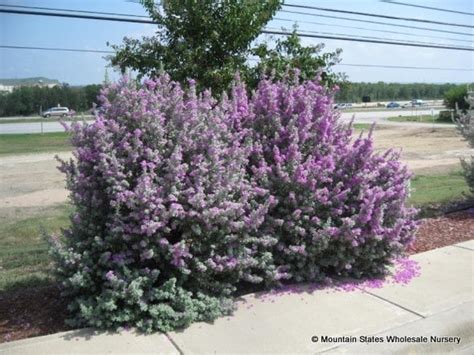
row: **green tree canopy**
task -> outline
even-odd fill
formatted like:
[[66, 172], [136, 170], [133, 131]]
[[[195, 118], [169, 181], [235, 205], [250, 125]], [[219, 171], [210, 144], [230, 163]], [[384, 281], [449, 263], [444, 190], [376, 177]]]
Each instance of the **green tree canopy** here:
[[72, 87], [66, 84], [49, 88], [50, 87], [29, 86], [21, 86], [16, 88], [10, 93], [0, 94], [0, 116], [10, 116], [38, 114], [42, 110], [59, 105], [66, 106], [75, 111], [82, 112], [89, 110], [97, 100], [101, 85], [94, 84], [81, 87]]
[[160, 9], [152, 0], [140, 0], [159, 29], [154, 37], [144, 37], [140, 40], [125, 37], [122, 45], [112, 45], [116, 52], [111, 58], [111, 64], [119, 67], [124, 73], [126, 69], [137, 70], [140, 76], [146, 75], [155, 76], [162, 68], [169, 73], [174, 80], [184, 82], [191, 77], [195, 79], [200, 87], [209, 87], [219, 93], [229, 85], [236, 71], [245, 71], [251, 43], [259, 36], [263, 27], [271, 20], [275, 13], [281, 6], [282, 0], [264, 0], [260, 1], [246, 0], [162, 0]]
[[466, 100], [467, 94], [467, 85], [461, 85], [452, 88], [445, 93], [444, 98], [444, 102], [446, 107], [452, 109], [456, 109], [457, 104], [457, 108], [463, 111], [467, 110], [470, 106]]
[[[323, 44], [304, 46], [297, 34], [296, 29], [286, 37], [277, 39], [275, 47], [265, 42], [253, 47], [254, 42], [282, 4], [283, 0], [163, 0], [160, 7], [151, 0], [140, 0], [151, 17], [157, 23], [158, 29], [155, 36], [138, 39], [124, 38], [122, 45], [112, 45], [116, 52], [110, 59], [112, 64], [119, 67], [123, 73], [129, 69], [137, 71], [140, 78], [144, 76], [152, 77], [164, 70], [171, 75], [172, 79], [184, 83], [189, 77], [197, 80], [198, 89], [211, 88], [218, 95], [229, 86], [238, 70], [250, 89], [254, 89], [262, 74], [271, 75], [280, 80], [290, 69], [299, 68], [301, 80], [311, 79], [321, 70], [322, 80], [330, 86], [343, 77], [330, 72], [330, 67], [338, 62], [341, 50], [331, 53], [322, 53]], [[253, 66], [248, 63], [249, 55], [258, 56], [258, 64]]]
[[259, 57], [259, 62], [251, 71], [251, 82], [256, 83], [262, 74], [268, 75], [272, 75], [277, 79], [281, 79], [289, 69], [298, 69], [301, 81], [313, 79], [320, 71], [322, 81], [329, 86], [333, 85], [344, 80], [343, 74], [335, 74], [329, 69], [340, 61], [340, 54], [342, 50], [338, 49], [334, 52], [322, 53], [325, 44], [304, 46], [301, 42], [301, 40], [297, 33], [297, 27], [295, 26], [292, 33], [287, 37], [277, 39], [276, 44], [274, 48], [270, 48], [267, 42], [261, 44], [252, 50], [253, 54]]

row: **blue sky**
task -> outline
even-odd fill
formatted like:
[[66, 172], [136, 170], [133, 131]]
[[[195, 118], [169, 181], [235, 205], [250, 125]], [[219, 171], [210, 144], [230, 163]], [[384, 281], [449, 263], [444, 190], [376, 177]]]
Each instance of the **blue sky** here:
[[[143, 35], [152, 35], [156, 27], [151, 25], [7, 14], [0, 14], [0, 45], [59, 47], [107, 50], [106, 42], [119, 44], [124, 36], [139, 38]], [[0, 48], [0, 78], [16, 78], [43, 76], [76, 85], [102, 82], [107, 64], [103, 54], [31, 51]], [[342, 63], [440, 67], [447, 68], [474, 68], [474, 52], [398, 46], [330, 40], [304, 39], [306, 44], [324, 42], [328, 51], [343, 48]], [[300, 29], [349, 35], [365, 36], [470, 46], [474, 37], [426, 31], [287, 13], [277, 13], [276, 17], [299, 22]], [[345, 10], [383, 14], [473, 25], [474, 16], [429, 10], [380, 2], [376, 0], [287, 0], [286, 3], [303, 4]], [[346, 72], [350, 81], [423, 82], [474, 82], [474, 72], [368, 68], [338, 66], [335, 70]], [[0, 4], [49, 7], [94, 11], [99, 11], [146, 15], [140, 4], [119, 0], [0, 0]], [[470, 0], [398, 0], [402, 2], [469, 12], [474, 12], [474, 2]], [[474, 34], [473, 29], [389, 20], [316, 11], [294, 10], [323, 15], [347, 17], [446, 30]], [[274, 28], [292, 28], [292, 22], [273, 20], [268, 26]], [[380, 30], [410, 33], [418, 36], [400, 35], [384, 32]], [[263, 35], [259, 39], [272, 40], [271, 36]], [[354, 29], [340, 26], [361, 27], [369, 30]], [[301, 21], [319, 22], [319, 24], [308, 24]], [[110, 68], [109, 76], [116, 77]], [[422, 36], [434, 36], [442, 38], [431, 38]]]

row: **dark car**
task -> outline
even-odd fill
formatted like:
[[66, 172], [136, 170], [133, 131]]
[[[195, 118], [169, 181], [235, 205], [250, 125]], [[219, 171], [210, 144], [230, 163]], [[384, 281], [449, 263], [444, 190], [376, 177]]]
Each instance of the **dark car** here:
[[334, 106], [335, 109], [348, 109], [352, 108], [352, 103], [339, 103]]
[[399, 104], [395, 102], [391, 102], [387, 104], [386, 107], [389, 108], [400, 108], [400, 104]]

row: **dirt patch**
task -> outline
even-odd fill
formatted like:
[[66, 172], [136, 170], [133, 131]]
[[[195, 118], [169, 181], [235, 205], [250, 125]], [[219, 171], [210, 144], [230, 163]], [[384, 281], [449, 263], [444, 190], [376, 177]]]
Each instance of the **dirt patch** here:
[[61, 189], [48, 189], [24, 194], [17, 196], [0, 199], [0, 205], [7, 207], [12, 207], [16, 208], [25, 207], [46, 206], [64, 202], [67, 198], [69, 192], [63, 188]]
[[[5, 207], [24, 207], [45, 206], [54, 204], [60, 202], [64, 202], [67, 198], [67, 193], [63, 174], [57, 170], [58, 162], [54, 159], [55, 153], [48, 153], [46, 154], [35, 154], [12, 156], [4, 157], [0, 158], [0, 206]], [[61, 158], [66, 159], [70, 157], [71, 153], [59, 153]]]
[[386, 126], [382, 129], [376, 129], [374, 133], [375, 145], [377, 151], [384, 151], [391, 148], [402, 150], [401, 160], [415, 173], [426, 173], [430, 174], [446, 172], [460, 167], [459, 161], [461, 157], [465, 157], [474, 154], [474, 149], [469, 149], [468, 145], [454, 128], [426, 128], [394, 127]]

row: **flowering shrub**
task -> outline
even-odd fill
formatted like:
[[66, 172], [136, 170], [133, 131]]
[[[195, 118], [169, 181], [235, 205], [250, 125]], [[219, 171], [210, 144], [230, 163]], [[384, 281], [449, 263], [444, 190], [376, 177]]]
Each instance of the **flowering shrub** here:
[[210, 320], [233, 311], [232, 296], [238, 285], [245, 283], [276, 285], [280, 280], [299, 281], [315, 281], [335, 275], [363, 277], [384, 274], [387, 267], [412, 239], [414, 228], [413, 211], [404, 207], [408, 191], [409, 175], [394, 153], [374, 154], [370, 137], [351, 140], [351, 130], [340, 125], [332, 108], [332, 95], [315, 80], [301, 85], [283, 82], [262, 81], [253, 97], [248, 99], [244, 85], [237, 81], [230, 96], [216, 102], [207, 91], [198, 97], [192, 81], [187, 92], [165, 75], [139, 86], [124, 79], [103, 91], [100, 98], [102, 111], [90, 125], [72, 124], [75, 159], [62, 163], [60, 168], [66, 175], [71, 199], [76, 208], [71, 225], [60, 238], [54, 239], [53, 249], [65, 295], [71, 298], [72, 324], [78, 326], [110, 327], [133, 325], [147, 331], [156, 330], [167, 331], [200, 320]]
[[331, 93], [316, 81], [308, 81], [301, 85], [263, 80], [249, 105], [243, 85], [238, 86], [233, 90], [232, 107], [239, 122], [235, 129], [245, 128], [251, 135], [254, 143], [249, 165], [249, 169], [259, 186], [269, 191], [277, 203], [269, 212], [261, 230], [279, 239], [272, 252], [279, 270], [295, 281], [315, 281], [331, 275], [361, 277], [383, 275], [394, 256], [401, 254], [407, 245], [412, 241], [416, 225], [413, 219], [415, 211], [404, 206], [409, 192], [409, 174], [406, 168], [400, 164], [398, 154], [389, 151], [381, 155], [374, 153], [371, 136], [351, 140], [351, 129], [338, 124], [338, 116], [332, 109], [333, 103]]
[[264, 197], [267, 191], [253, 187], [246, 179], [245, 172], [250, 146], [237, 134], [233, 134], [224, 123], [225, 114], [207, 92], [197, 98], [193, 84], [186, 95], [179, 86], [164, 76], [154, 81], [148, 81], [139, 89], [127, 80], [112, 86], [101, 94], [101, 106], [106, 110], [89, 126], [72, 125], [75, 161], [63, 162], [61, 170], [65, 172], [73, 203], [76, 207], [71, 228], [65, 232], [63, 245], [58, 240], [56, 250], [66, 295], [72, 297], [71, 310], [77, 315], [75, 324], [102, 327], [130, 323], [146, 330], [156, 329], [165, 330], [186, 325], [195, 320], [211, 319], [232, 309], [229, 299], [239, 281], [260, 282], [275, 275], [267, 247], [277, 242], [274, 237], [261, 234], [258, 230], [273, 200]]

